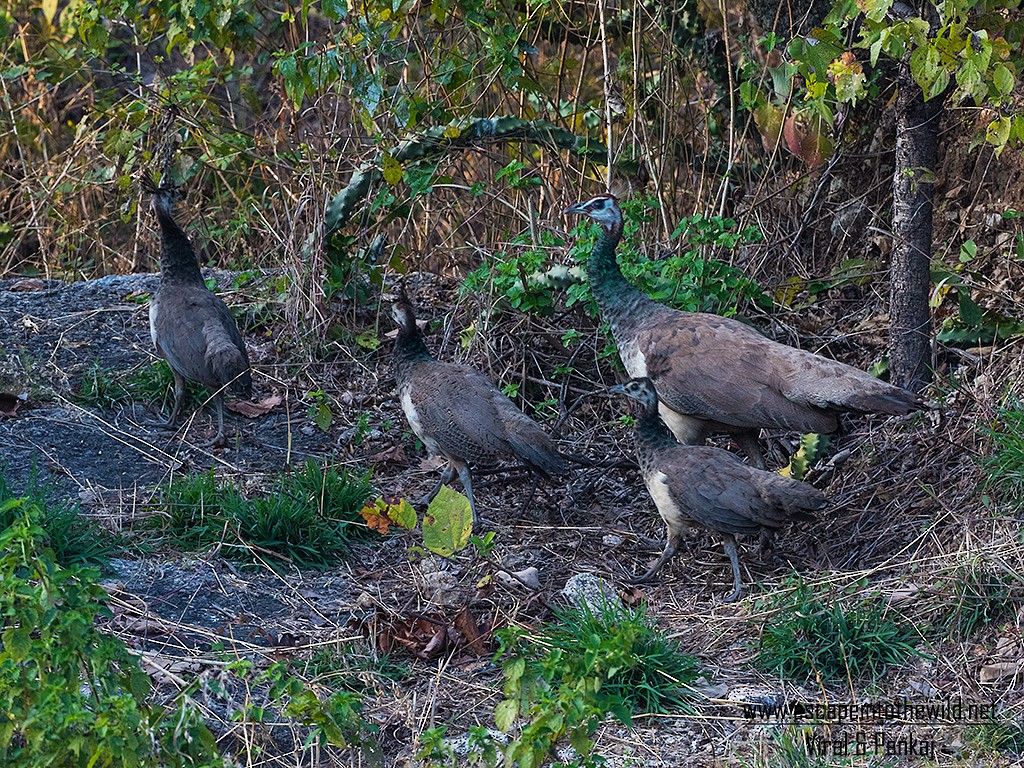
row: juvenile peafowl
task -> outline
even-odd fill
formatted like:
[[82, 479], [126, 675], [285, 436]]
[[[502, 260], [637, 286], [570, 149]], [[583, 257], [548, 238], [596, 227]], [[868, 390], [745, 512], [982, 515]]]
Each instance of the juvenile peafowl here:
[[218, 432], [207, 445], [222, 445], [225, 441], [223, 391], [227, 386], [246, 398], [251, 398], [252, 384], [250, 365], [244, 342], [233, 318], [224, 302], [206, 287], [193, 249], [185, 233], [172, 215], [176, 192], [172, 187], [150, 188], [153, 206], [161, 231], [160, 284], [150, 303], [150, 329], [157, 354], [168, 362], [174, 377], [174, 405], [166, 426], [174, 428], [177, 424], [186, 391], [186, 380], [202, 384], [212, 392], [217, 414]]
[[457, 472], [473, 512], [474, 521], [478, 519], [472, 488], [469, 464], [489, 464], [501, 458], [517, 458], [546, 479], [566, 472], [566, 464], [548, 435], [531, 419], [524, 414], [481, 372], [465, 365], [439, 362], [429, 352], [417, 323], [413, 308], [404, 293], [392, 305], [392, 313], [398, 329], [394, 352], [394, 368], [400, 402], [410, 426], [432, 455], [441, 455], [449, 462], [436, 486], [420, 503], [429, 503], [445, 483], [450, 482]]
[[680, 443], [702, 444], [708, 432], [730, 432], [759, 469], [766, 466], [757, 440], [760, 428], [783, 428], [806, 432], [829, 433], [838, 429], [838, 415], [847, 412], [902, 415], [925, 407], [921, 396], [885, 382], [848, 365], [770, 340], [741, 322], [711, 314], [678, 311], [652, 300], [624, 279], [616, 261], [615, 250], [622, 236], [623, 218], [616, 199], [608, 194], [569, 206], [565, 212], [587, 216], [599, 222], [603, 231], [587, 263], [588, 280], [604, 318], [609, 322], [625, 368], [631, 377], [649, 377], [657, 390], [662, 417]]
[[822, 493], [808, 484], [749, 466], [731, 452], [715, 447], [684, 445], [675, 440], [658, 415], [658, 397], [649, 378], [640, 378], [609, 389], [634, 399], [636, 449], [644, 482], [666, 525], [666, 544], [662, 553], [645, 574], [634, 581], [649, 581], [676, 551], [690, 522], [695, 522], [722, 535], [724, 549], [730, 560], [733, 576], [733, 590], [725, 599], [725, 603], [739, 599], [742, 586], [735, 535], [779, 529], [792, 520], [812, 519], [810, 513], [825, 507], [826, 499]]

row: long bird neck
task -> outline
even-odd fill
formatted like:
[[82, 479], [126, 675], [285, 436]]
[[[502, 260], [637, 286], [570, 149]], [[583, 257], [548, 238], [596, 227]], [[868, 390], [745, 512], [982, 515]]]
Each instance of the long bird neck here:
[[618, 326], [641, 306], [653, 302], [650, 298], [641, 292], [625, 279], [616, 260], [616, 248], [622, 237], [622, 223], [602, 228], [602, 233], [594, 247], [587, 264], [587, 272], [592, 291], [602, 312], [611, 323], [614, 334]]
[[399, 381], [406, 380], [409, 376], [413, 364], [420, 361], [433, 359], [426, 345], [421, 332], [413, 320], [411, 328], [405, 325], [400, 326], [394, 350], [394, 361], [396, 377]]
[[154, 206], [161, 231], [161, 249], [160, 264], [162, 281], [192, 282], [203, 284], [203, 279], [198, 264], [195, 252], [187, 236], [174, 219], [170, 212], [160, 205]]
[[642, 468], [649, 461], [658, 450], [679, 445], [658, 414], [657, 405], [651, 407], [642, 407], [636, 418], [635, 433], [638, 452]]

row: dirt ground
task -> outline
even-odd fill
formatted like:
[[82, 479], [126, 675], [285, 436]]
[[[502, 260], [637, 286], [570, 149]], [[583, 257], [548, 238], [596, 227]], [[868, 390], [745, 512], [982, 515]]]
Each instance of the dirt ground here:
[[[1024, 660], [1024, 610], [963, 640], [922, 635], [923, 657], [874, 682], [792, 684], [760, 672], [751, 665], [762, 627], [773, 619], [755, 599], [724, 605], [730, 570], [716, 537], [698, 530], [656, 583], [637, 589], [621, 578], [645, 567], [663, 527], [635, 471], [625, 466], [632, 453], [629, 433], [618, 425], [618, 403], [595, 397], [560, 425], [562, 448], [593, 458], [621, 457], [621, 468], [578, 468], [566, 484], [537, 486], [522, 472], [479, 473], [477, 504], [498, 535], [493, 559], [509, 571], [537, 568], [539, 590], [495, 580], [478, 586], [491, 567], [466, 555], [447, 560], [411, 553], [419, 533], [394, 533], [377, 544], [360, 544], [346, 563], [326, 572], [241, 570], [214, 553], [126, 552], [105, 574], [116, 615], [109, 626], [142, 654], [145, 665], [168, 690], [188, 679], [222, 680], [225, 655], [258, 659], [304, 658], [317, 648], [348, 639], [370, 643], [415, 616], [448, 623], [465, 607], [483, 628], [539, 622], [570, 577], [586, 572], [603, 577], [630, 603], [643, 602], [662, 629], [702, 662], [695, 715], [638, 718], [631, 729], [610, 721], [598, 734], [597, 750], [616, 766], [784, 765], [775, 755], [780, 727], [746, 718], [742, 703], [793, 701], [863, 702], [953, 700], [996, 703], [1006, 718], [1020, 722], [1024, 681], [1019, 673], [982, 683], [983, 669]], [[129, 275], [67, 285], [49, 281], [0, 281], [0, 392], [23, 397], [14, 417], [0, 418], [0, 463], [15, 490], [35, 471], [107, 527], [130, 537], [155, 511], [156, 488], [176, 475], [209, 470], [254, 484], [311, 456], [342, 467], [370, 468], [379, 493], [416, 497], [429, 488], [438, 473], [409, 435], [393, 391], [387, 321], [373, 306], [356, 312], [357, 324], [382, 342], [376, 350], [345, 342], [326, 342], [317, 357], [283, 344], [272, 333], [247, 334], [258, 399], [277, 393], [282, 404], [255, 419], [228, 413], [229, 447], [220, 451], [195, 447], [214, 433], [211, 412], [202, 410], [173, 436], [150, 425], [161, 404], [137, 401], [106, 411], [77, 404], [83, 373], [96, 363], [119, 372], [153, 361], [145, 295], [156, 287], [153, 275]], [[741, 547], [748, 595], [772, 595], [794, 571], [812, 583], [881, 594], [895, 615], [924, 624], [936, 613], [966, 563], [998, 563], [1014, 574], [1024, 573], [1019, 520], [984, 501], [976, 458], [986, 447], [978, 426], [993, 414], [990, 390], [1017, 365], [1020, 341], [998, 351], [949, 357], [935, 391], [936, 409], [904, 419], [851, 418], [811, 478], [832, 500], [818, 521], [784, 530], [771, 553], [748, 541]], [[412, 673], [398, 683], [376, 681], [368, 690], [364, 715], [378, 727], [381, 757], [349, 751], [296, 758], [294, 735], [268, 730], [262, 765], [415, 765], [419, 734], [442, 724], [455, 736], [476, 725], [494, 727], [493, 710], [502, 697], [502, 673], [491, 657], [453, 639], [442, 654], [431, 658], [404, 657]], [[611, 372], [588, 369], [563, 385], [544, 377], [554, 355], [569, 356], [546, 323], [487, 312], [458, 296], [450, 282], [425, 278], [410, 283], [423, 316], [433, 321], [427, 343], [441, 359], [466, 358], [505, 383], [517, 383], [529, 402], [552, 399], [560, 411], [585, 392], [613, 382]], [[1016, 765], [1018, 755], [973, 749], [964, 722], [935, 725], [897, 720], [873, 728], [894, 742], [892, 758], [826, 760], [813, 765]], [[228, 716], [246, 691], [197, 698], [217, 733], [244, 751], [253, 742]], [[315, 390], [329, 394], [334, 421], [324, 431], [309, 413]], [[898, 754], [911, 737], [932, 745], [928, 758]], [[252, 300], [231, 290], [231, 275], [214, 275], [230, 305]], [[472, 322], [477, 330], [467, 352], [459, 336]], [[842, 737], [843, 729], [817, 728], [812, 737]], [[774, 435], [782, 451], [792, 450], [794, 435]]]

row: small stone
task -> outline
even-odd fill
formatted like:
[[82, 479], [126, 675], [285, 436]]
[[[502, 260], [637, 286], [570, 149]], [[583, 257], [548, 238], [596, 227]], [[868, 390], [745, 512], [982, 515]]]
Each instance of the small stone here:
[[586, 606], [596, 611], [605, 606], [620, 610], [624, 607], [613, 586], [603, 578], [591, 573], [579, 573], [568, 579], [561, 593], [565, 597], [571, 602], [579, 606]]
[[539, 572], [537, 568], [531, 566], [519, 571], [510, 572], [506, 571], [498, 571], [496, 575], [499, 580], [504, 584], [508, 586], [513, 586], [525, 587], [535, 590], [539, 590], [541, 586], [539, 576]]

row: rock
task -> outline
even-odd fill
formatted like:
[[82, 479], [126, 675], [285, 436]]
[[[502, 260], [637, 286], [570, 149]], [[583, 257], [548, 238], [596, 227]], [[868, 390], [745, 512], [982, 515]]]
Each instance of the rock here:
[[624, 611], [624, 606], [612, 585], [604, 579], [591, 573], [579, 573], [568, 579], [561, 593], [565, 597], [572, 603], [578, 606], [587, 607], [593, 610], [599, 610], [605, 606]]

